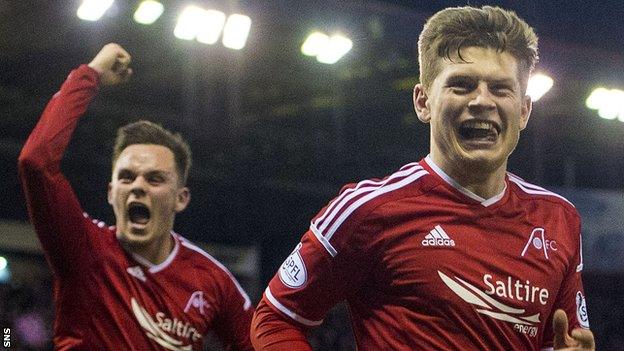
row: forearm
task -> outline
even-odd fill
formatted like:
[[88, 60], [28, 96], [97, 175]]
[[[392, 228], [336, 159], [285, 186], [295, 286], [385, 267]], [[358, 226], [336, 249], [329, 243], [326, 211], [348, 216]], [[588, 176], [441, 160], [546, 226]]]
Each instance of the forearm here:
[[252, 321], [251, 330], [251, 339], [255, 350], [282, 351], [290, 351], [294, 350], [299, 351], [311, 351], [312, 349], [307, 341], [304, 330], [286, 320], [269, 306], [263, 298], [257, 307]]

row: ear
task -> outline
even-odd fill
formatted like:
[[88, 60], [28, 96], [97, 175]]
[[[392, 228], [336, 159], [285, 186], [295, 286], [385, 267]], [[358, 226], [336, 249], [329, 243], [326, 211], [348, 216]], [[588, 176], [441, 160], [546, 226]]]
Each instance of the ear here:
[[112, 185], [109, 181], [107, 189], [107, 201], [111, 206], [113, 205], [112, 194]]
[[177, 196], [175, 210], [176, 213], [183, 211], [188, 205], [190, 201], [190, 191], [187, 187], [183, 187], [177, 190]]
[[429, 104], [428, 96], [423, 86], [419, 83], [414, 87], [413, 96], [414, 109], [420, 121], [424, 123], [429, 123], [431, 119]]
[[532, 101], [530, 97], [531, 96], [525, 95], [522, 104], [520, 119], [520, 123], [519, 124], [520, 130], [524, 130], [526, 127], [528, 123], [532, 109]]

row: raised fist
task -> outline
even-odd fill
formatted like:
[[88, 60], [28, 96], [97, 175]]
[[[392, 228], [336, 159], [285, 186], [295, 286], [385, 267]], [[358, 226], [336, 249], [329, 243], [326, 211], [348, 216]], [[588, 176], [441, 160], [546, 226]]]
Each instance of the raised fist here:
[[132, 73], [132, 69], [129, 66], [131, 62], [131, 57], [120, 45], [113, 43], [109, 43], [104, 46], [88, 65], [99, 73], [100, 77], [100, 85], [107, 86], [116, 85], [128, 81]]

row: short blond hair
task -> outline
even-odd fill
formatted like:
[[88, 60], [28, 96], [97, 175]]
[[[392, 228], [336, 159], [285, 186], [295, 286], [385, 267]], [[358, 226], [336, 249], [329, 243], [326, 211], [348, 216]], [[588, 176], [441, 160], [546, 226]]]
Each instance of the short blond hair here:
[[439, 11], [427, 20], [420, 35], [418, 43], [420, 74], [420, 81], [425, 89], [429, 88], [441, 70], [439, 63], [440, 58], [452, 61], [454, 56], [464, 61], [459, 51], [463, 48], [472, 47], [492, 48], [500, 52], [508, 52], [518, 60], [518, 75], [523, 91], [525, 91], [529, 76], [538, 60], [538, 38], [533, 29], [523, 20], [517, 16], [515, 12], [497, 7], [485, 6], [478, 8], [467, 6], [449, 8]]

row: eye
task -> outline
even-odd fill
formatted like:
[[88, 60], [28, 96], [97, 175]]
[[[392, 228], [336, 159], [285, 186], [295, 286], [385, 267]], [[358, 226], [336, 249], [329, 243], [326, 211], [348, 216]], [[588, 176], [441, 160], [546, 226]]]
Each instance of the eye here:
[[451, 89], [451, 91], [457, 94], [465, 94], [470, 92], [475, 89], [475, 84], [469, 81], [465, 80], [454, 80], [456, 81], [452, 81], [446, 86]]
[[159, 184], [164, 182], [165, 180], [165, 178], [161, 175], [149, 175], [147, 179], [149, 183], [154, 184]]
[[118, 175], [117, 179], [122, 183], [125, 184], [131, 183], [134, 179], [134, 175], [132, 173], [125, 171], [121, 171]]
[[503, 96], [513, 92], [513, 90], [510, 86], [506, 85], [493, 85], [490, 89], [494, 95]]

